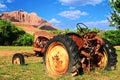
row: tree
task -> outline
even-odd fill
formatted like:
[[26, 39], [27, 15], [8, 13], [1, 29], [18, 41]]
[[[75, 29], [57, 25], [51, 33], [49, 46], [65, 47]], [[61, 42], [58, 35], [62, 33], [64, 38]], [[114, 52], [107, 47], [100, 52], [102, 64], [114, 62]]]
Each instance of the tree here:
[[98, 33], [99, 31], [100, 33], [100, 29], [96, 27], [95, 27], [90, 30]]
[[76, 30], [72, 30], [68, 28], [65, 28], [64, 34], [65, 32], [65, 34], [70, 33], [76, 33]]
[[113, 10], [113, 12], [111, 12], [111, 17], [108, 19], [110, 23], [110, 26], [114, 26], [118, 29], [120, 29], [120, 0], [110, 0], [110, 5]]
[[65, 28], [65, 34], [69, 33], [70, 31], [70, 29], [69, 28]]
[[112, 44], [116, 45], [120, 45], [120, 30], [109, 30], [105, 31], [103, 34], [102, 32], [102, 37], [106, 39], [112, 43]]
[[15, 39], [16, 41], [19, 36], [24, 34], [26, 32], [21, 29], [15, 26], [15, 25], [8, 21], [4, 20], [0, 20], [0, 45], [12, 45], [12, 43]]
[[62, 30], [47, 30], [48, 32], [56, 34], [61, 34], [62, 32]]
[[13, 45], [18, 46], [31, 46], [33, 43], [33, 36], [27, 33], [26, 33], [22, 35], [17, 39], [17, 40], [13, 42]]

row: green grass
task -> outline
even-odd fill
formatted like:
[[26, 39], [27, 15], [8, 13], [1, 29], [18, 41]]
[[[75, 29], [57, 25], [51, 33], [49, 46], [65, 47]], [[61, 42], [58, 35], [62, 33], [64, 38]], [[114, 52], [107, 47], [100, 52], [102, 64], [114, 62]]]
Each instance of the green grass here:
[[[86, 73], [85, 73], [81, 75], [75, 76], [77, 77], [67, 76], [60, 76], [56, 78], [53, 78], [51, 77], [46, 73], [45, 72], [42, 58], [38, 57], [25, 57], [25, 61], [26, 65], [21, 66], [15, 65], [13, 65], [11, 61], [12, 57], [12, 55], [8, 56], [0, 57], [0, 80], [120, 80], [120, 62], [119, 64], [120, 58], [120, 48], [116, 48], [117, 50], [118, 57], [118, 61], [116, 70], [110, 71], [100, 71], [102, 72], [92, 71], [90, 74]], [[6, 47], [0, 46], [0, 50], [26, 50], [26, 51], [29, 50], [31, 51], [32, 47], [14, 47], [8, 46]]]

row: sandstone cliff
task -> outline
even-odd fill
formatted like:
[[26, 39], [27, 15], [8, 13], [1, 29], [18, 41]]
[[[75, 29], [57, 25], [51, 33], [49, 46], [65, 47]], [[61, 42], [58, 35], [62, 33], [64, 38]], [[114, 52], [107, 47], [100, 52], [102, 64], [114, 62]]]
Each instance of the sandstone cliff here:
[[[43, 30], [56, 30], [57, 28], [53, 26], [45, 20], [41, 18], [35, 13], [33, 12], [34, 13], [29, 13], [22, 11], [24, 10], [18, 10], [20, 11], [7, 12], [3, 12], [0, 16], [0, 20], [8, 20], [12, 22], [16, 25], [18, 26], [22, 26], [23, 30], [25, 28], [26, 29], [27, 27], [27, 30], [29, 30], [28, 29], [32, 31], [33, 30], [32, 34], [33, 33], [36, 31]], [[30, 32], [30, 31], [27, 31], [27, 32], [31, 33]]]

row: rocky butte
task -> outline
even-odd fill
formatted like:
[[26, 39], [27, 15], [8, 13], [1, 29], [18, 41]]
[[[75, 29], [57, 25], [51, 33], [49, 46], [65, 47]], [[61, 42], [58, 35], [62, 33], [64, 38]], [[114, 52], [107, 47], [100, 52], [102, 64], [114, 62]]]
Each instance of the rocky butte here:
[[15, 24], [16, 26], [20, 26], [21, 27], [27, 32], [32, 34], [36, 31], [45, 30], [54, 30], [59, 29], [53, 26], [48, 22], [40, 17], [35, 13], [34, 12], [30, 13], [24, 12], [23, 10], [19, 10], [19, 11], [5, 12], [4, 11], [1, 15], [0, 13], [0, 20], [8, 20]]

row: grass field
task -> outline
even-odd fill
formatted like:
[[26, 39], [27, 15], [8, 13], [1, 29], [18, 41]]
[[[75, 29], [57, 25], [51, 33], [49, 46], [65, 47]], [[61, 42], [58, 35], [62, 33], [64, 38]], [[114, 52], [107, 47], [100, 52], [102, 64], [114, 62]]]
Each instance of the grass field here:
[[18, 52], [33, 52], [32, 49], [32, 47], [13, 47], [9, 46], [5, 47], [6, 46], [0, 46], [0, 80], [120, 80], [120, 61], [119, 63], [120, 59], [120, 48], [119, 46], [115, 47], [117, 51], [116, 51], [118, 55], [118, 61], [116, 70], [110, 71], [100, 71], [102, 72], [92, 71], [90, 74], [86, 73], [85, 73], [81, 75], [75, 76], [77, 77], [67, 76], [60, 76], [56, 78], [52, 78], [46, 73], [45, 72], [42, 58], [38, 57], [25, 57], [25, 61], [26, 65], [21, 66], [15, 65], [13, 65], [11, 61], [13, 53]]

